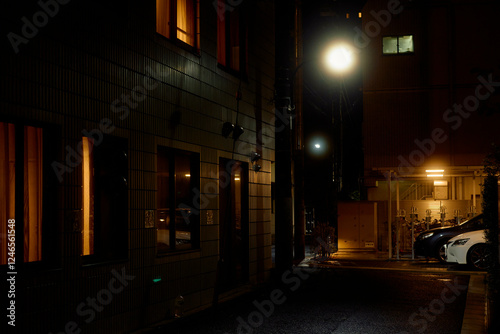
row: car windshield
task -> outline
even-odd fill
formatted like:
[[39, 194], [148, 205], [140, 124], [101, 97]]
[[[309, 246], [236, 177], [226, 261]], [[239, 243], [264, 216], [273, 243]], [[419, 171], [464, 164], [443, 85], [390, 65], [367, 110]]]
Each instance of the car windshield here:
[[459, 226], [466, 226], [466, 224], [469, 225], [482, 225], [482, 216], [477, 216], [467, 220], [466, 220], [460, 223]]

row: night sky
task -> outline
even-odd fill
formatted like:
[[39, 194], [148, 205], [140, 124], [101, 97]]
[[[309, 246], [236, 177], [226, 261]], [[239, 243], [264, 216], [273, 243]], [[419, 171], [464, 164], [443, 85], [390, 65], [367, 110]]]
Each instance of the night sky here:
[[[352, 43], [356, 26], [361, 26], [361, 19], [357, 16], [366, 1], [310, 1], [303, 4], [303, 23], [304, 59], [306, 63], [303, 70], [304, 80], [303, 90], [304, 102], [304, 110], [305, 162], [306, 208], [315, 207], [317, 220], [325, 220], [328, 204], [327, 200], [328, 186], [332, 173], [332, 148], [334, 131], [332, 125], [332, 112], [337, 114], [339, 103], [340, 82], [342, 82], [343, 92], [342, 110], [344, 131], [343, 136], [344, 155], [343, 160], [343, 182], [342, 190], [339, 194], [339, 199], [344, 200], [359, 197], [360, 183], [363, 171], [362, 135], [361, 131], [362, 117], [362, 77], [359, 63], [350, 73], [341, 78], [336, 77], [326, 72], [321, 61], [314, 61], [328, 45], [337, 40], [342, 40]], [[323, 138], [330, 144], [328, 152], [319, 156], [314, 153], [313, 145], [318, 137]], [[346, 20], [346, 13], [350, 13], [350, 18]]]

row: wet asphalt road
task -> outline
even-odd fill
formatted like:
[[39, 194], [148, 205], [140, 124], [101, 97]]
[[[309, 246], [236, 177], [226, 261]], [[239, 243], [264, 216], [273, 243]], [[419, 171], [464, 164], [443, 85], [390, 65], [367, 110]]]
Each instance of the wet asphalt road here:
[[279, 284], [275, 284], [257, 292], [220, 305], [217, 310], [208, 310], [190, 317], [181, 318], [174, 323], [156, 330], [151, 333], [185, 334], [204, 333], [214, 334], [281, 333], [305, 333], [309, 334], [322, 333], [354, 334], [359, 333], [460, 333], [467, 292], [468, 276], [445, 274], [434, 274], [363, 270], [295, 269], [293, 273], [289, 272], [282, 276]]

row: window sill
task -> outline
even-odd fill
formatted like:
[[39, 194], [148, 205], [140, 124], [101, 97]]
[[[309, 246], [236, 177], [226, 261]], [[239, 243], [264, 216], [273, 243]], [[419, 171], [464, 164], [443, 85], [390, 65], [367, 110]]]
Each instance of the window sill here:
[[194, 249], [178, 250], [172, 250], [165, 252], [158, 253], [157, 251], [156, 258], [161, 258], [173, 256], [182, 255], [193, 253], [200, 253], [202, 249], [198, 248], [192, 248]]
[[409, 55], [413, 55], [416, 53], [414, 52], [406, 52], [402, 53], [382, 53], [382, 56], [400, 56]]
[[157, 32], [155, 34], [157, 39], [162, 41], [166, 41], [166, 42], [184, 50], [188, 52], [197, 57], [201, 57], [201, 50], [196, 47], [190, 45], [178, 39], [172, 39], [168, 38]]
[[85, 259], [86, 258], [82, 259], [82, 263], [83, 262], [81, 266], [83, 268], [87, 268], [101, 266], [109, 265], [122, 264], [129, 262], [129, 258], [122, 258], [112, 259], [108, 260], [95, 258], [96, 259]]
[[247, 83], [248, 83], [248, 77], [245, 71], [243, 74], [241, 71], [237, 71], [231, 68], [226, 66], [219, 63], [217, 65], [218, 68], [227, 73], [239, 79], [241, 78], [241, 80]]

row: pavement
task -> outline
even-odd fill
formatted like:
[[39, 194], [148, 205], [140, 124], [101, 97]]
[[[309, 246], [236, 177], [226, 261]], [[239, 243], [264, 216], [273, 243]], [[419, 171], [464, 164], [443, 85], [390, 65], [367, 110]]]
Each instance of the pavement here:
[[[487, 322], [488, 316], [486, 292], [487, 291], [486, 280], [486, 272], [470, 270], [465, 266], [449, 264], [443, 264], [436, 260], [430, 260], [423, 258], [411, 259], [411, 254], [402, 254], [399, 259], [389, 257], [387, 252], [368, 251], [340, 251], [324, 258], [316, 257], [306, 248], [306, 257], [295, 267], [340, 269], [390, 271], [433, 274], [454, 275], [461, 275], [469, 277], [465, 308], [462, 323], [461, 334], [480, 333], [487, 333]], [[246, 289], [234, 293], [230, 296], [221, 296], [220, 302], [229, 301], [245, 295], [250, 294], [253, 289], [247, 285]], [[150, 327], [133, 333], [158, 333], [155, 331], [151, 331], [155, 326]], [[171, 321], [165, 321], [163, 325], [173, 322]]]
[[466, 266], [453, 264], [443, 264], [436, 260], [431, 260], [423, 258], [411, 258], [411, 254], [406, 254], [400, 255], [399, 259], [394, 258], [389, 258], [388, 252], [345, 250], [341, 250], [327, 257], [319, 258], [306, 250], [306, 257], [297, 267], [335, 268], [346, 269], [381, 270], [416, 272], [439, 274], [469, 275], [470, 278], [467, 292], [466, 303], [462, 325], [461, 334], [468, 334], [487, 333], [487, 322], [488, 316], [487, 297], [486, 272], [470, 270]]

